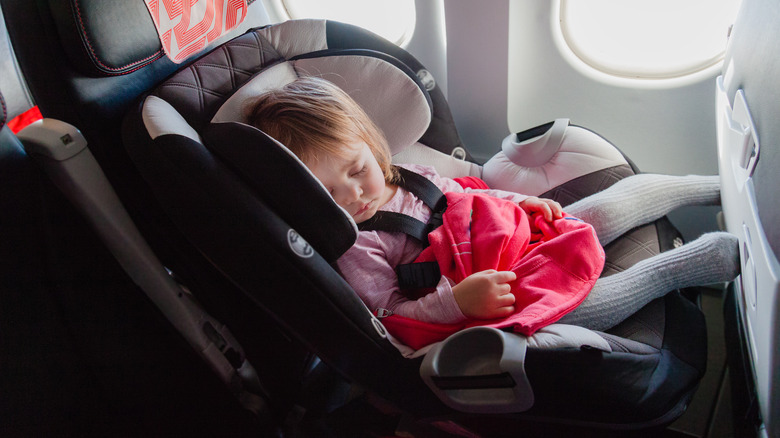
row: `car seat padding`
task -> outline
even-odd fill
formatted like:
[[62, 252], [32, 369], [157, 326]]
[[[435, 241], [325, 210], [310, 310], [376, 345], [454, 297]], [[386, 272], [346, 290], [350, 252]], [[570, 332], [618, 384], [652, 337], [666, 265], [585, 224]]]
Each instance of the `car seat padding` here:
[[[256, 128], [239, 123], [226, 122], [209, 125], [203, 133], [207, 145], [212, 152], [226, 162], [228, 166], [272, 208], [324, 258], [329, 262], [333, 262], [351, 247], [357, 236], [357, 228], [351, 216], [333, 201], [325, 188], [299, 159], [286, 148]], [[291, 186], [279, 187], [279, 181], [285, 181]]]

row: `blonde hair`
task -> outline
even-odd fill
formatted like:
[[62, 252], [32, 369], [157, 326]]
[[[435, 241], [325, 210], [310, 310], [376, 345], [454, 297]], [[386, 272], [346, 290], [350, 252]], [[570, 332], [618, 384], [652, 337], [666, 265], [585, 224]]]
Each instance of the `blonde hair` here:
[[392, 183], [398, 180], [398, 172], [391, 162], [391, 155], [388, 144], [383, 134], [356, 102], [340, 88], [326, 80], [314, 77], [298, 78], [281, 88], [265, 92], [252, 102], [247, 112], [248, 122], [286, 146], [304, 162], [315, 160], [323, 153], [339, 156], [344, 156], [347, 152], [344, 146], [352, 143], [357, 139], [364, 141], [371, 150], [383, 172], [386, 182]]

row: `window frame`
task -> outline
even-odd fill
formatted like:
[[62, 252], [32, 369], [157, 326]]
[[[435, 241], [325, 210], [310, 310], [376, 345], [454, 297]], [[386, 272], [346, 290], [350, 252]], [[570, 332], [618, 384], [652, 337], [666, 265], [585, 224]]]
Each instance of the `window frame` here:
[[[566, 25], [568, 17], [567, 12], [569, 0], [559, 0], [558, 21], [558, 29], [565, 45], [574, 57], [589, 67], [603, 74], [613, 77], [643, 80], [675, 79], [687, 77], [721, 67], [725, 55], [726, 47], [725, 40], [722, 49], [713, 55], [702, 57], [699, 61], [682, 64], [653, 67], [644, 70], [635, 66], [625, 65], [619, 66], [619, 57], [601, 59], [591, 55], [594, 50], [586, 48], [582, 41], [572, 35], [572, 29]], [[730, 28], [724, 28], [724, 37], [727, 39]], [[738, 4], [742, 0], [736, 0]], [[732, 20], [736, 18], [736, 14]]]

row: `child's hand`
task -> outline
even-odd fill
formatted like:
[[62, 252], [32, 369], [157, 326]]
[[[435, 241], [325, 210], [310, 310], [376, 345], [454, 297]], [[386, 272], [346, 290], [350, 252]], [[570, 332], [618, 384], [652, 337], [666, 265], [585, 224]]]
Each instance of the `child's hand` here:
[[462, 312], [466, 317], [478, 319], [489, 319], [508, 316], [513, 313], [515, 298], [511, 291], [510, 283], [517, 278], [515, 272], [508, 271], [484, 270], [470, 275], [452, 288], [455, 299]]
[[561, 205], [557, 202], [550, 199], [534, 197], [529, 197], [519, 203], [520, 208], [530, 215], [535, 212], [539, 212], [542, 213], [544, 218], [547, 222], [551, 222], [555, 219], [560, 219], [563, 215], [563, 211]]

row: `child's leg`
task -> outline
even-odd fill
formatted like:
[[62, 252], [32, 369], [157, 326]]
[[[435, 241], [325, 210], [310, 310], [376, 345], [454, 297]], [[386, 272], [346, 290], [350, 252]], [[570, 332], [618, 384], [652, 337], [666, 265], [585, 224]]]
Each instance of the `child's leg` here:
[[594, 330], [605, 330], [616, 325], [656, 298], [660, 297], [673, 290], [692, 286], [731, 281], [739, 274], [740, 266], [738, 248], [738, 240], [734, 235], [723, 232], [706, 233], [692, 242], [642, 261], [622, 272], [599, 279], [587, 298], [574, 310], [558, 321], [562, 323], [577, 325]]
[[652, 174], [639, 174], [621, 180], [605, 190], [587, 197], [564, 208], [566, 213], [593, 225], [602, 245], [605, 245], [634, 227], [650, 222], [663, 216], [677, 207], [688, 205], [717, 205], [720, 201], [720, 185], [718, 176], [675, 176]]

